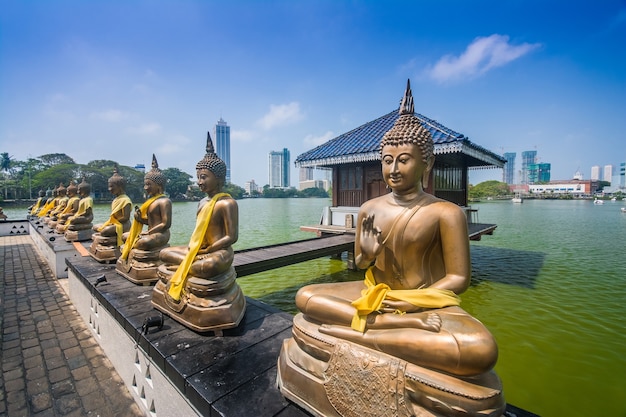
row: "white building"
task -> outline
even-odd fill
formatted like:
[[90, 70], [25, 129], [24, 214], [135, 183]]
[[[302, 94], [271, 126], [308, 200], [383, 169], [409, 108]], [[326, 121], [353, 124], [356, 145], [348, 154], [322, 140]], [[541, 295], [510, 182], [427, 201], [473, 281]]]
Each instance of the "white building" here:
[[600, 171], [601, 167], [598, 165], [596, 165], [591, 167], [591, 174], [590, 179], [593, 180], [600, 180]]
[[602, 180], [605, 181], [610, 182], [612, 181], [613, 173], [613, 165], [605, 165], [604, 167]]
[[252, 195], [253, 193], [254, 192], [259, 191], [259, 187], [258, 186], [255, 182], [253, 178], [252, 180], [246, 182], [244, 188], [246, 192], [248, 195]]

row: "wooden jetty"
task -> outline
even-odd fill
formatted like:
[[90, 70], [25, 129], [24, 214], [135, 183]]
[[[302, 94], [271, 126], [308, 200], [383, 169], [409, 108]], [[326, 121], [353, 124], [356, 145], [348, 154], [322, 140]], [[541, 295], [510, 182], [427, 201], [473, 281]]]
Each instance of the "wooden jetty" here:
[[354, 234], [344, 233], [340, 234], [326, 235], [316, 238], [237, 251], [233, 263], [238, 277], [240, 277], [322, 257], [336, 255], [346, 251], [352, 252], [354, 247]]

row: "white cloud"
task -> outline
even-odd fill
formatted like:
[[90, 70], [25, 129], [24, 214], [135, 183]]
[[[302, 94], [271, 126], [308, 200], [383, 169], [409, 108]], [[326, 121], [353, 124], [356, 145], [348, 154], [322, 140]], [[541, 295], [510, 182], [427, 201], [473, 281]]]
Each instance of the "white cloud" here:
[[131, 134], [146, 135], [155, 134], [161, 130], [160, 124], [156, 123], [146, 123], [139, 126], [132, 127], [127, 129], [127, 132]]
[[129, 114], [117, 109], [111, 109], [98, 112], [93, 112], [90, 116], [91, 119], [96, 119], [105, 121], [110, 122], [118, 122], [127, 119], [129, 116]]
[[525, 43], [516, 46], [509, 43], [509, 36], [494, 34], [487, 37], [479, 37], [475, 39], [460, 56], [447, 55], [441, 58], [428, 72], [430, 77], [440, 82], [444, 82], [459, 79], [463, 77], [473, 77], [481, 75], [494, 68], [500, 67], [521, 57], [529, 53], [540, 46], [538, 43], [534, 44]]
[[300, 111], [300, 104], [297, 102], [292, 102], [288, 104], [276, 105], [270, 105], [270, 112], [257, 121], [257, 123], [263, 130], [268, 130], [274, 127], [290, 124], [298, 121], [302, 119], [303, 115]]
[[254, 132], [247, 130], [232, 130], [231, 133], [231, 140], [236, 141], [244, 142], [248, 142], [252, 141], [255, 135]]
[[320, 136], [308, 135], [304, 138], [304, 143], [313, 146], [317, 146], [322, 144], [335, 137], [335, 134], [331, 131], [327, 131], [327, 132]]

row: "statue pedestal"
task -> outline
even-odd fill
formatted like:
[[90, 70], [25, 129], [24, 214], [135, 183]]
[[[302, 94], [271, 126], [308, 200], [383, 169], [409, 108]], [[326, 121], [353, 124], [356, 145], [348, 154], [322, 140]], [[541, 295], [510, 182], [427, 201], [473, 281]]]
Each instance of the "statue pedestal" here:
[[183, 297], [177, 303], [166, 293], [169, 289], [169, 282], [174, 273], [163, 265], [158, 270], [159, 280], [153, 290], [152, 305], [156, 308], [187, 327], [198, 332], [214, 331], [218, 336], [222, 330], [237, 327], [244, 316], [246, 304], [244, 295], [236, 281], [236, 274], [233, 267], [224, 273], [209, 279], [205, 279], [192, 276], [188, 276]]
[[70, 242], [79, 241], [86, 241], [92, 238], [93, 231], [90, 224], [88, 229], [80, 230], [69, 230], [65, 231], [64, 236], [66, 241]]
[[424, 417], [447, 416], [501, 416], [506, 407], [499, 378], [493, 371], [474, 377], [462, 378], [421, 367], [380, 352], [318, 332], [319, 325], [306, 320], [302, 313], [294, 316], [293, 337], [284, 341], [278, 362], [277, 383], [283, 395], [317, 416], [357, 417], [364, 416], [417, 416]]
[[135, 249], [131, 249], [127, 260], [120, 258], [117, 259], [116, 268], [116, 272], [135, 284], [144, 285], [148, 285], [152, 284], [158, 280], [157, 269], [162, 263], [159, 259], [160, 251], [169, 245], [167, 245], [160, 248], [150, 251]]
[[111, 263], [116, 261], [121, 254], [120, 248], [117, 245], [117, 236], [103, 236], [97, 232], [92, 235], [93, 241], [88, 250], [92, 258], [101, 263]]

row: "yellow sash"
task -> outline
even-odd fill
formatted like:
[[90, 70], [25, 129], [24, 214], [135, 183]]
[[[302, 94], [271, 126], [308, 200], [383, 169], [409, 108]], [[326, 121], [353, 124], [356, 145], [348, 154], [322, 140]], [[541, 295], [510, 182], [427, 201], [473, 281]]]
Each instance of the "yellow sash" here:
[[189, 250], [185, 257], [175, 272], [170, 281], [170, 288], [167, 293], [176, 301], [180, 300], [189, 270], [200, 248], [209, 225], [215, 204], [221, 197], [231, 197], [226, 193], [218, 193], [212, 197], [211, 201], [206, 204], [200, 211], [197, 216], [195, 228], [191, 236], [188, 248]]
[[59, 215], [60, 216], [67, 213], [71, 212], [72, 207], [75, 201], [81, 200], [80, 199], [80, 197], [74, 196], [76, 197], [69, 198], [65, 207]]
[[55, 198], [50, 201], [51, 202], [46, 203], [38, 215], [38, 217], [44, 217], [50, 210], [54, 208], [58, 200], [58, 197]]
[[73, 216], [69, 217], [67, 221], [64, 226], [66, 230], [70, 225], [74, 219], [85, 214], [86, 213], [88, 209], [93, 207], [93, 199], [90, 197], [85, 197], [80, 200], [79, 205], [77, 211]]
[[351, 304], [357, 309], [351, 324], [352, 329], [362, 332], [365, 331], [367, 316], [371, 313], [380, 309], [385, 298], [392, 300], [406, 301], [416, 306], [426, 308], [440, 308], [450, 306], [460, 305], [461, 300], [453, 291], [434, 288], [426, 288], [407, 290], [393, 290], [386, 284], [376, 284], [374, 278], [372, 270], [373, 266], [366, 271], [364, 283], [368, 287], [362, 291], [362, 296]]
[[39, 198], [36, 203], [32, 208], [30, 214], [33, 215], [35, 214], [40, 207], [41, 205], [42, 200], [43, 202], [43, 197], [39, 197]]
[[[129, 234], [129, 235], [124, 245], [123, 250], [121, 254], [121, 258], [125, 260], [128, 258], [130, 251], [136, 242], [143, 227], [142, 223], [134, 219], [133, 220]], [[145, 201], [140, 208], [140, 214], [142, 218], [146, 217], [149, 206], [157, 199], [164, 196], [164, 194], [158, 194]]]
[[103, 228], [114, 223], [117, 237], [117, 246], [121, 246], [123, 242], [122, 239], [123, 230], [123, 226], [115, 216], [115, 214], [123, 210], [126, 205], [133, 205], [130, 199], [126, 194], [121, 194], [114, 199], [111, 204], [111, 214], [108, 220], [99, 228], [98, 232], [102, 231]]
[[67, 203], [70, 197], [64, 196], [60, 198], [59, 199], [55, 207], [50, 213], [53, 216], [59, 216], [62, 211], [67, 207]]

